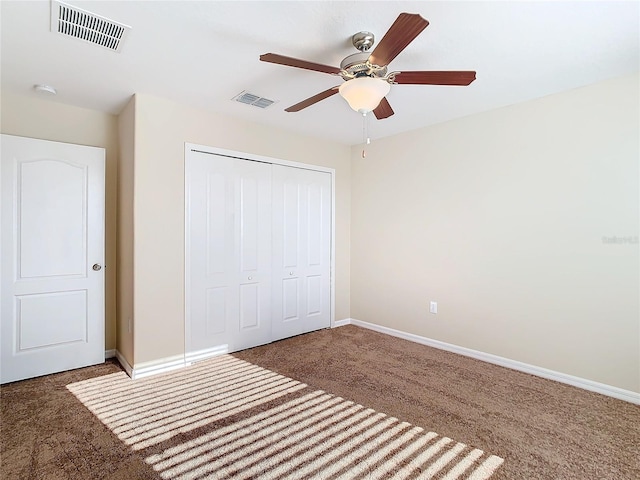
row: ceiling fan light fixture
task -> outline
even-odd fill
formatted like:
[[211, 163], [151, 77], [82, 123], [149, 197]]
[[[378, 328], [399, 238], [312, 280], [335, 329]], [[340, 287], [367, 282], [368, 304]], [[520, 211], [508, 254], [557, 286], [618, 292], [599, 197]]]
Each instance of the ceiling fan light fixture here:
[[360, 113], [366, 113], [372, 111], [378, 106], [380, 102], [390, 91], [390, 84], [383, 79], [364, 76], [352, 79], [345, 82], [339, 87], [339, 93], [348, 103], [351, 108]]

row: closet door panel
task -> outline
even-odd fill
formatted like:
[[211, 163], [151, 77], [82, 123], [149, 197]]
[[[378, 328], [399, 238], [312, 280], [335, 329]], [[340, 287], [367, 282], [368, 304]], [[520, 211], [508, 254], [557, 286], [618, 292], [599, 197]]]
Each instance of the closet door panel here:
[[304, 221], [306, 232], [305, 239], [304, 274], [303, 281], [305, 294], [304, 303], [305, 318], [302, 333], [330, 327], [330, 263], [331, 227], [331, 176], [327, 173], [308, 170], [301, 170], [300, 175], [300, 181], [304, 184], [306, 199]]
[[331, 179], [330, 174], [302, 169], [274, 165], [272, 170], [273, 242], [273, 305], [272, 328], [274, 340], [288, 337], [330, 326], [330, 251]]
[[271, 178], [270, 165], [201, 153], [191, 152], [187, 170], [188, 270], [186, 340], [186, 353], [200, 352], [225, 345], [231, 351], [271, 342], [270, 316], [271, 312], [271, 207]]
[[234, 233], [234, 193], [233, 162], [225, 159], [216, 163], [213, 169], [211, 155], [200, 153], [194, 153], [190, 156], [187, 171], [187, 226], [189, 233], [187, 241], [187, 254], [188, 272], [187, 285], [188, 305], [186, 327], [186, 352], [191, 353], [204, 350], [227, 343], [227, 331], [238, 311], [234, 301], [238, 294], [234, 280], [234, 264], [232, 255], [235, 238]]
[[299, 275], [301, 260], [301, 251], [303, 239], [301, 237], [302, 230], [301, 226], [302, 188], [297, 180], [296, 169], [272, 165], [272, 230], [273, 246], [272, 269], [273, 273], [272, 334], [273, 340], [285, 338], [301, 333], [301, 317], [302, 301], [300, 293], [301, 289], [301, 279]]
[[[323, 231], [322, 214], [322, 193], [321, 186], [317, 183], [313, 182], [313, 178], [308, 178], [306, 186], [307, 200], [306, 205], [307, 233], [306, 238], [307, 242], [307, 267], [322, 267], [322, 235]], [[309, 177], [309, 175], [304, 176]]]
[[240, 314], [239, 325], [240, 335], [242, 335], [244, 330], [252, 330], [260, 326], [260, 320], [259, 309], [260, 305], [259, 296], [259, 286], [256, 284], [244, 284], [240, 286]]
[[[300, 293], [301, 285], [301, 279], [298, 274], [300, 262], [300, 250], [301, 246], [300, 229], [301, 187], [294, 177], [285, 177], [282, 183], [276, 183], [272, 188], [282, 188], [282, 216], [278, 215], [277, 223], [282, 227], [282, 242], [275, 241], [274, 248], [278, 248], [279, 252], [274, 254], [276, 258], [280, 253], [284, 263], [274, 271], [282, 270], [281, 278], [275, 278], [274, 282], [282, 282], [282, 323], [291, 323], [290, 329], [290, 335], [296, 335], [300, 330], [299, 323], [300, 319], [301, 299]], [[275, 203], [280, 205], [280, 199]]]
[[322, 275], [309, 275], [306, 279], [307, 290], [306, 295], [306, 305], [307, 309], [306, 313], [307, 317], [310, 317], [318, 315], [322, 315], [324, 309], [322, 303], [323, 290], [322, 285]]
[[299, 308], [300, 306], [299, 289], [300, 278], [286, 278], [282, 280], [282, 291], [283, 295], [282, 302], [282, 322], [289, 322], [299, 320]]
[[205, 314], [204, 318], [205, 324], [205, 338], [214, 337], [225, 332], [227, 321], [227, 313], [229, 310], [229, 304], [230, 288], [226, 286], [221, 287], [207, 288], [205, 291]]
[[234, 159], [236, 190], [235, 214], [236, 222], [235, 228], [236, 238], [234, 255], [237, 260], [236, 270], [237, 275], [235, 280], [239, 286], [239, 295], [238, 300], [239, 316], [231, 326], [229, 345], [231, 352], [271, 342], [271, 340], [271, 165], [262, 163]]
[[206, 276], [209, 278], [229, 271], [231, 265], [227, 261], [226, 250], [230, 236], [227, 232], [230, 224], [229, 220], [232, 213], [232, 199], [230, 199], [231, 187], [225, 179], [225, 175], [218, 173], [207, 175], [206, 194], [206, 211], [204, 215], [206, 234], [204, 245], [206, 253]]
[[240, 208], [240, 268], [243, 273], [258, 271], [259, 244], [260, 240], [258, 237], [259, 226], [258, 217], [259, 212], [258, 201], [258, 179], [249, 177], [251, 178], [239, 178], [240, 194], [239, 198]]

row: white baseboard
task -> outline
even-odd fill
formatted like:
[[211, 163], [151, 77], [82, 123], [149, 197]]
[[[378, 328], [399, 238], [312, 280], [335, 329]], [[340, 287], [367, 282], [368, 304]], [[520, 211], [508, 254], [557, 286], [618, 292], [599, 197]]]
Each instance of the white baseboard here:
[[349, 318], [345, 319], [339, 320], [334, 321], [331, 327], [331, 328], [335, 328], [350, 324], [351, 323], [351, 319]]
[[211, 348], [201, 350], [193, 352], [189, 352], [185, 354], [185, 363], [188, 365], [195, 363], [195, 362], [204, 360], [218, 355], [225, 354], [229, 352], [228, 345], [224, 344]]
[[635, 392], [563, 373], [532, 365], [502, 357], [428, 338], [363, 321], [351, 318], [340, 321], [340, 326], [350, 324], [414, 342], [487, 362], [555, 381], [629, 402], [640, 405], [640, 393]]
[[134, 364], [131, 375], [132, 380], [147, 377], [153, 375], [164, 373], [185, 367], [186, 365], [184, 355], [174, 355], [176, 356], [167, 357], [153, 361]]
[[118, 350], [115, 350], [115, 355], [118, 361], [122, 367], [129, 376], [133, 378], [133, 369], [131, 366], [124, 357]]
[[116, 357], [116, 351], [115, 349], [111, 349], [109, 350], [105, 350], [105, 357], [104, 355], [105, 360], [107, 359]]
[[132, 367], [118, 350], [114, 350], [112, 357], [116, 357], [118, 361], [126, 372], [133, 380], [167, 372], [186, 367], [196, 362], [222, 354], [228, 353], [228, 345], [221, 345], [216, 347], [189, 353], [185, 355], [177, 355], [160, 359], [154, 361], [135, 364]]

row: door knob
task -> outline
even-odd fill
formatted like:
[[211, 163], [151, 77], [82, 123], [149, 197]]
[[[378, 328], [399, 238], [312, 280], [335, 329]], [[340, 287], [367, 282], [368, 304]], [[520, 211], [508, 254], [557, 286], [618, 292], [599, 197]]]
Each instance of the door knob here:
[[248, 280], [252, 280], [252, 278], [254, 277], [250, 276], [249, 275]]
[[291, 276], [295, 273], [291, 271], [289, 273], [290, 277]]
[[100, 264], [96, 263], [97, 264], [94, 264], [92, 268], [94, 271], [98, 271], [101, 270], [102, 266]]

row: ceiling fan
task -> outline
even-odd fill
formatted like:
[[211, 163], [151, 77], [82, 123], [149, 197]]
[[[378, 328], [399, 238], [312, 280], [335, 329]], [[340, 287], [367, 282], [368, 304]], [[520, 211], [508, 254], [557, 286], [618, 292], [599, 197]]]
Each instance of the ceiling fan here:
[[261, 61], [342, 76], [345, 82], [315, 95], [285, 109], [288, 112], [296, 112], [338, 93], [346, 99], [352, 109], [364, 114], [372, 110], [377, 119], [389, 118], [394, 112], [386, 98], [392, 84], [447, 85], [467, 86], [476, 79], [476, 71], [397, 71], [388, 73], [388, 64], [428, 26], [429, 22], [417, 14], [401, 13], [372, 52], [368, 52], [374, 42], [374, 35], [369, 32], [359, 32], [352, 36], [352, 43], [359, 52], [348, 56], [342, 60], [339, 68], [271, 53], [267, 53], [260, 56]]

